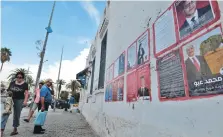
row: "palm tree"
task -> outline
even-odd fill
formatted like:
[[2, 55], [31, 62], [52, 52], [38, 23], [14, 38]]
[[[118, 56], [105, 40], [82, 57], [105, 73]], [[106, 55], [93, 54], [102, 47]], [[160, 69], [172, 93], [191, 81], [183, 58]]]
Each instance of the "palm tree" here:
[[11, 49], [9, 49], [5, 47], [4, 47], [2, 48], [1, 49], [1, 61], [2, 65], [1, 63], [0, 73], [2, 71], [3, 65], [6, 61], [10, 61], [10, 56], [11, 58], [12, 54], [10, 50]]
[[56, 83], [58, 84], [58, 97], [60, 97], [60, 92], [63, 84], [64, 86], [66, 84], [65, 80], [61, 79], [59, 81], [58, 79]]
[[30, 74], [32, 73], [30, 71], [22, 68], [18, 68], [14, 70], [13, 70], [11, 74], [8, 76], [8, 79], [11, 83], [11, 81], [15, 80], [16, 76], [17, 73], [20, 72], [24, 73], [25, 75], [24, 80], [28, 83], [29, 87], [30, 85], [31, 87], [34, 82], [32, 76]]
[[81, 84], [76, 80], [71, 80], [66, 86], [67, 89], [71, 89], [72, 92], [70, 93], [74, 96], [75, 95], [77, 90], [80, 88], [81, 88]]

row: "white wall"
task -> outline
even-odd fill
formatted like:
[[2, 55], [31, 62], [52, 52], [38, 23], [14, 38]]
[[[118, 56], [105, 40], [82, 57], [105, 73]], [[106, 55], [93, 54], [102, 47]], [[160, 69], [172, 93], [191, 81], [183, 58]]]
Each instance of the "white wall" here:
[[[89, 89], [81, 92], [81, 101], [79, 106], [83, 115], [84, 115], [91, 126], [102, 137], [223, 137], [223, 131], [222, 129], [223, 125], [223, 96], [218, 96], [204, 99], [200, 99], [181, 101], [170, 101], [160, 102], [158, 98], [157, 79], [157, 73], [152, 68], [151, 73], [151, 80], [152, 102], [148, 102], [146, 101], [142, 102], [126, 103], [126, 90], [124, 93], [124, 101], [120, 102], [104, 102], [104, 89], [94, 92], [93, 96], [89, 95]], [[107, 49], [106, 70], [122, 52], [139, 36], [147, 29], [147, 21], [151, 16], [150, 28], [158, 15], [160, 8], [163, 13], [172, 3], [171, 1], [161, 2], [150, 1], [144, 2], [115, 2], [111, 1], [109, 9], [109, 17]], [[97, 46], [95, 74], [95, 80], [97, 80], [99, 76], [100, 58], [100, 48], [101, 38], [96, 39]], [[155, 65], [155, 59], [153, 53], [152, 38], [150, 42], [151, 56], [151, 64]], [[223, 13], [223, 2], [219, 2], [219, 7]], [[88, 103], [86, 103], [87, 97], [88, 99]], [[223, 21], [221, 17], [221, 24]], [[124, 88], [126, 89], [126, 83]], [[90, 83], [88, 87], [90, 88]]]

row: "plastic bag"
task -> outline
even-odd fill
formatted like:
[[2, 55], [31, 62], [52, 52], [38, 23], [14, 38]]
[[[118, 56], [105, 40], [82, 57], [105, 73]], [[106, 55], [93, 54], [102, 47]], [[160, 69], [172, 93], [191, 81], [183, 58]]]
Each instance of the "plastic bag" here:
[[43, 126], [44, 125], [47, 113], [47, 111], [41, 112], [42, 111], [38, 112], [36, 118], [34, 122], [34, 125]]

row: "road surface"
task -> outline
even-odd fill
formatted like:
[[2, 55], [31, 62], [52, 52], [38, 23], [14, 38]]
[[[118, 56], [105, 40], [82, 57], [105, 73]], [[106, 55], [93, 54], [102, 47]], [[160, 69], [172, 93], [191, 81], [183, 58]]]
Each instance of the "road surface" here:
[[[19, 133], [20, 134], [14, 137], [98, 137], [85, 120], [85, 119], [82, 115], [78, 113], [74, 113], [66, 112], [63, 110], [56, 109], [55, 113], [51, 108], [48, 113], [46, 122], [43, 128], [47, 129], [46, 130], [45, 134], [41, 135], [33, 135], [34, 119], [29, 123], [26, 123], [22, 120], [27, 117], [26, 116], [28, 113], [28, 108], [24, 108], [26, 109], [23, 109], [21, 117], [20, 126], [18, 129]], [[4, 137], [8, 137], [13, 129], [12, 126], [12, 115], [10, 115], [9, 121], [8, 121], [4, 135]]]

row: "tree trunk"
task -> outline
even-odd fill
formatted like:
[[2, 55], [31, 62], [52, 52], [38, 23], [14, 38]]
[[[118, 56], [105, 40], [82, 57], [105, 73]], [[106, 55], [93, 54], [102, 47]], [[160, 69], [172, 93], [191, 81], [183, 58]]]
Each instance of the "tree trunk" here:
[[0, 73], [2, 71], [3, 65], [4, 63], [1, 64]]

